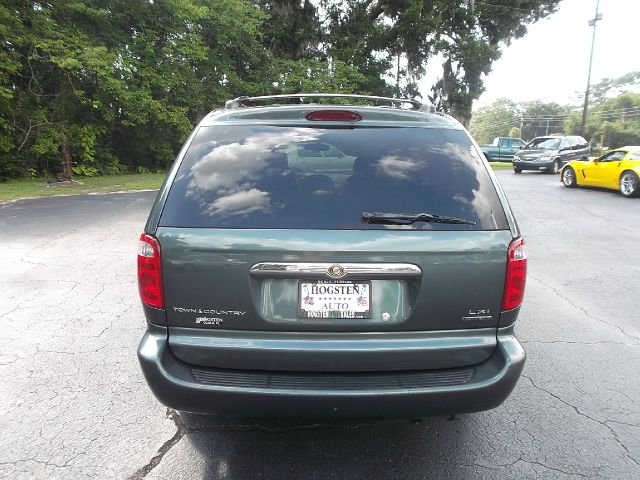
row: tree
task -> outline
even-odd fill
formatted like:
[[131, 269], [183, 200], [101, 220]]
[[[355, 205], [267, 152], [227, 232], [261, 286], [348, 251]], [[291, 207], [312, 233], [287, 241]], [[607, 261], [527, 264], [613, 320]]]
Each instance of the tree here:
[[230, 96], [264, 90], [265, 54], [261, 42], [260, 28], [266, 16], [250, 2], [241, 0], [180, 0], [148, 2], [119, 2], [111, 0], [82, 1], [62, 0], [40, 3], [14, 0], [0, 10], [3, 33], [8, 40], [0, 44], [0, 108], [0, 175], [11, 176], [32, 171], [53, 170], [62, 157], [74, 162], [74, 170], [83, 174], [120, 172], [128, 165], [151, 169], [166, 168], [197, 119]]
[[479, 109], [474, 113], [470, 123], [470, 132], [477, 142], [483, 144], [489, 144], [495, 137], [504, 136], [511, 136], [510, 131], [515, 128], [519, 128], [520, 116], [520, 107], [514, 102], [504, 98], [500, 98], [490, 105]]
[[278, 58], [284, 58], [292, 60], [315, 59], [319, 56], [318, 46], [321, 39], [321, 25], [317, 9], [310, 0], [260, 0], [258, 3], [267, 16], [266, 20], [263, 24], [263, 42], [273, 57]]
[[367, 82], [362, 87], [374, 93], [416, 94], [415, 82], [424, 74], [428, 60], [440, 54], [445, 58], [441, 77], [432, 91], [431, 99], [442, 109], [467, 124], [471, 116], [472, 102], [484, 91], [482, 77], [490, 72], [492, 62], [499, 57], [501, 45], [526, 33], [526, 24], [534, 22], [554, 12], [560, 0], [521, 0], [515, 8], [509, 1], [478, 2], [462, 0], [325, 0], [327, 13], [326, 55], [355, 66], [366, 76]]
[[20, 65], [5, 79], [12, 91], [11, 101], [2, 110], [2, 123], [10, 127], [5, 130], [12, 138], [5, 138], [0, 143], [12, 143], [11, 159], [3, 158], [6, 173], [23, 173], [38, 166], [33, 157], [57, 163], [61, 157], [65, 161], [61, 169], [67, 177], [71, 175], [70, 162], [73, 153], [83, 161], [92, 162], [95, 152], [95, 140], [103, 131], [101, 124], [103, 111], [90, 101], [89, 97], [97, 79], [101, 79], [105, 72], [112, 68], [113, 56], [104, 46], [97, 45], [89, 35], [66, 22], [66, 18], [74, 19], [85, 6], [78, 2], [63, 2], [58, 10], [49, 4], [40, 5], [27, 2], [14, 2], [4, 12], [9, 18], [9, 41], [3, 44], [3, 50], [6, 56], [17, 59]]
[[277, 59], [270, 64], [271, 72], [269, 76], [273, 83], [273, 93], [289, 94], [294, 93], [313, 93], [317, 92], [348, 93], [355, 91], [359, 83], [364, 80], [364, 76], [355, 68], [337, 60], [331, 63], [314, 60], [304, 60], [296, 61]]
[[[605, 78], [593, 86], [587, 121], [584, 134], [592, 145], [607, 146], [614, 148], [625, 145], [634, 145], [640, 143], [640, 84], [640, 71], [632, 71], [618, 78], [612, 79]], [[576, 111], [569, 115], [565, 124], [565, 133], [570, 134], [580, 134], [581, 112]]]
[[[626, 145], [640, 145], [640, 94], [625, 91], [614, 98], [607, 99], [591, 108], [585, 130], [585, 136], [592, 145], [602, 144], [611, 148], [615, 148]], [[565, 131], [569, 134], [579, 134], [581, 117], [577, 111], [568, 119]]]
[[556, 103], [547, 103], [539, 101], [521, 103], [522, 125], [522, 132], [523, 138], [530, 139], [538, 136], [542, 136], [557, 133], [562, 133], [564, 130], [564, 123], [570, 111], [568, 107], [561, 106]]
[[599, 82], [591, 87], [591, 104], [597, 105], [605, 101], [610, 96], [612, 91], [615, 95], [622, 93], [635, 90], [636, 91], [640, 90], [640, 71], [633, 71], [615, 79], [604, 78]]
[[511, 1], [475, 2], [471, 0], [467, 2], [444, 2], [441, 18], [446, 19], [436, 35], [437, 41], [437, 52], [444, 56], [443, 71], [441, 79], [437, 82], [432, 91], [432, 99], [444, 110], [450, 113], [465, 125], [469, 123], [473, 101], [483, 93], [484, 89], [482, 77], [490, 73], [492, 63], [500, 57], [502, 44], [508, 44], [512, 39], [522, 37], [526, 32], [526, 25], [545, 17], [556, 11], [559, 1], [551, 0], [519, 1], [515, 7]]
[[570, 107], [561, 106], [555, 103], [546, 103], [539, 101], [526, 102], [518, 104], [510, 100], [502, 98], [490, 105], [479, 109], [473, 114], [469, 130], [478, 142], [485, 143], [498, 136], [514, 136], [512, 130], [516, 132], [516, 135], [526, 140], [539, 136], [561, 133], [565, 130], [565, 122], [572, 116]]
[[417, 81], [424, 74], [428, 60], [444, 55], [443, 76], [433, 92], [433, 99], [445, 110], [467, 124], [472, 102], [482, 91], [482, 76], [487, 74], [503, 43], [526, 32], [525, 25], [553, 12], [559, 0], [518, 0], [517, 8], [505, 0], [478, 2], [466, 0], [223, 0], [161, 0], [134, 2], [111, 0], [51, 0], [47, 2], [7, 0], [0, 5], [0, 178], [43, 172], [89, 175], [135, 169], [165, 169], [197, 120], [213, 108], [236, 96], [320, 90], [385, 95], [418, 96]]

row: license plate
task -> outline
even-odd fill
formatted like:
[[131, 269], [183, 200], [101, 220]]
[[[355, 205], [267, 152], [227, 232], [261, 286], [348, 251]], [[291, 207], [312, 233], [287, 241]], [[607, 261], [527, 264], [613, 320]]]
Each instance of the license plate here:
[[363, 318], [371, 318], [371, 282], [330, 281], [317, 281], [313, 282], [299, 281], [299, 302], [298, 314], [300, 318], [356, 319]]

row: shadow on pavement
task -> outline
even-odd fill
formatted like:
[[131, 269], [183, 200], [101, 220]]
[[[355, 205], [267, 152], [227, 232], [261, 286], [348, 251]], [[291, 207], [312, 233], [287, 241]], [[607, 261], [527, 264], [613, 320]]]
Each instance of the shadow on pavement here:
[[473, 459], [475, 454], [464, 449], [468, 443], [467, 428], [473, 421], [471, 416], [426, 418], [421, 420], [337, 421], [323, 422], [259, 421], [226, 419], [181, 413], [180, 419], [185, 429], [186, 440], [195, 450], [192, 455], [198, 455], [198, 478], [210, 479], [227, 478], [324, 478], [471, 478], [475, 472], [464, 469], [464, 457]]

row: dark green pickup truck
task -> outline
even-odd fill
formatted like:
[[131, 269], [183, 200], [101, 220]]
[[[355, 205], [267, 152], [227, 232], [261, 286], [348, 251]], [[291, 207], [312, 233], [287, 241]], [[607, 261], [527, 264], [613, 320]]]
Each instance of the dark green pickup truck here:
[[498, 161], [503, 160], [508, 161], [512, 161], [514, 156], [526, 143], [526, 142], [519, 138], [501, 137], [496, 137], [491, 145], [482, 145], [481, 149], [488, 161]]

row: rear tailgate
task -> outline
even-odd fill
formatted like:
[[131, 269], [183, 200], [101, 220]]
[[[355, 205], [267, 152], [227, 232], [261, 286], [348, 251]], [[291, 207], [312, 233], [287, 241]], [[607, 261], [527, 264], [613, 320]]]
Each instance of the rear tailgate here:
[[[169, 341], [174, 354], [187, 363], [223, 368], [290, 370], [402, 370], [452, 368], [476, 364], [488, 358], [494, 350], [505, 276], [506, 251], [511, 238], [509, 231], [479, 232], [451, 232], [321, 231], [182, 229], [162, 227], [157, 233], [162, 249], [167, 318], [170, 328]], [[389, 276], [370, 274], [371, 294], [371, 318], [299, 318], [298, 311], [302, 302], [299, 284], [313, 278], [306, 274], [250, 273], [253, 266], [265, 263], [295, 265], [358, 265], [377, 266], [393, 264], [412, 265], [420, 269]], [[353, 282], [367, 278], [356, 274]], [[327, 278], [319, 272], [316, 279]]]
[[[294, 331], [428, 331], [497, 327], [504, 285], [506, 253], [511, 237], [510, 231], [345, 231], [185, 229], [162, 227], [157, 232], [162, 251], [167, 317], [169, 326], [211, 329]], [[301, 281], [327, 280], [324, 265], [365, 265], [373, 268], [370, 273], [349, 276], [349, 268], [342, 280], [371, 281], [371, 318], [300, 318], [301, 296], [299, 286]], [[298, 272], [283, 273], [272, 270], [251, 273], [252, 267], [264, 263], [286, 265], [319, 265], [318, 273]], [[386, 275], [375, 269], [389, 264], [411, 265], [417, 268]]]

